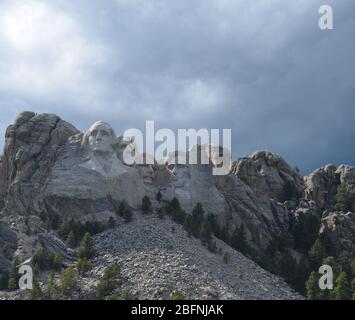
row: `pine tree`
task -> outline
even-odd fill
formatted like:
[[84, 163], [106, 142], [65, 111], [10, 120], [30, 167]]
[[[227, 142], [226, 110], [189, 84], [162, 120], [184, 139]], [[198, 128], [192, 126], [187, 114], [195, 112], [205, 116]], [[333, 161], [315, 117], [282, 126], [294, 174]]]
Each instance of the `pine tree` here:
[[143, 213], [146, 214], [150, 213], [152, 210], [152, 206], [150, 198], [148, 196], [144, 196], [142, 200], [142, 206], [141, 208]]
[[10, 274], [8, 280], [8, 289], [11, 291], [13, 291], [17, 289], [18, 287], [17, 282], [15, 278], [12, 274]]
[[37, 272], [37, 276], [39, 274], [40, 270], [55, 270], [59, 271], [61, 269], [62, 263], [62, 257], [57, 253], [51, 253], [46, 251], [42, 249], [41, 249], [36, 252], [36, 253], [33, 258], [33, 261], [35, 272]]
[[32, 232], [30, 223], [29, 216], [26, 216], [25, 220], [25, 224], [26, 228], [25, 232], [27, 236], [31, 236], [32, 234]]
[[48, 232], [49, 231], [52, 229], [52, 219], [51, 221], [50, 217], [47, 217], [45, 221], [45, 225]]
[[117, 287], [117, 277], [119, 276], [120, 270], [119, 266], [115, 263], [110, 266], [110, 267], [106, 268], [103, 275], [100, 279], [97, 286], [96, 291], [96, 295], [97, 299], [101, 300], [105, 298], [110, 294], [114, 291], [113, 290]]
[[353, 259], [351, 263], [351, 273], [353, 278], [355, 278], [355, 259]]
[[201, 232], [201, 240], [203, 245], [209, 244], [212, 240], [212, 228], [210, 224], [206, 221], [203, 224]]
[[60, 225], [58, 233], [59, 235], [62, 239], [66, 240], [70, 232], [70, 224], [69, 224], [67, 216], [65, 216], [61, 225]]
[[330, 256], [324, 258], [321, 264], [324, 265], [328, 265], [332, 268], [334, 276], [335, 279], [339, 274], [340, 274], [342, 270], [342, 266], [338, 263], [335, 261], [334, 257]]
[[336, 198], [336, 202], [335, 209], [338, 211], [345, 211], [343, 212], [351, 211], [353, 208], [353, 201], [352, 196], [349, 190], [350, 188], [349, 184], [344, 183], [340, 185], [339, 185], [337, 189]]
[[34, 275], [33, 278], [33, 286], [31, 290], [29, 290], [28, 298], [31, 300], [39, 300], [41, 298], [43, 294], [40, 286], [39, 283], [37, 276]]
[[55, 255], [54, 253], [53, 260], [53, 264], [52, 262], [53, 268], [54, 270], [59, 271], [61, 269], [62, 265], [62, 258], [57, 252]]
[[190, 226], [192, 235], [196, 238], [199, 238], [201, 233], [201, 229], [204, 218], [204, 211], [203, 207], [201, 203], [197, 203], [192, 212], [190, 221], [191, 225]]
[[224, 241], [225, 243], [230, 244], [231, 244], [231, 237], [228, 226], [226, 225], [224, 225], [221, 230], [221, 232], [220, 239]]
[[119, 209], [118, 211], [120, 216], [123, 217], [125, 222], [127, 223], [131, 221], [132, 220], [132, 216], [133, 214], [131, 209], [125, 200], [120, 203]]
[[305, 283], [310, 272], [310, 270], [309, 266], [305, 257], [302, 257], [298, 263], [297, 262], [295, 273], [295, 283], [294, 285], [295, 289], [302, 293], [305, 293]]
[[322, 261], [327, 255], [326, 256], [326, 251], [320, 239], [318, 238], [315, 242], [311, 248], [308, 253], [309, 258], [314, 269], [318, 270], [318, 269], [321, 265]]
[[231, 246], [237, 250], [238, 250], [244, 254], [246, 254], [248, 251], [248, 244], [247, 246], [245, 231], [244, 226], [242, 223], [241, 226], [236, 228], [233, 233], [231, 237]]
[[211, 227], [212, 232], [217, 238], [221, 238], [221, 229], [216, 217], [213, 213], [209, 213], [207, 216], [207, 221], [208, 223]]
[[350, 290], [347, 273], [343, 271], [343, 272], [340, 273], [335, 282], [335, 285], [334, 289], [333, 294], [334, 299], [339, 300], [346, 300], [350, 299], [351, 295], [350, 294]]
[[40, 274], [40, 270], [41, 270], [39, 262], [36, 262], [34, 265], [33, 274], [38, 277]]
[[88, 272], [89, 266], [89, 262], [87, 258], [85, 257], [81, 258], [79, 258], [77, 262], [77, 268], [80, 275], [83, 275], [87, 270]]
[[19, 262], [17, 257], [16, 257], [10, 269], [8, 277], [8, 289], [12, 291], [18, 289], [18, 278], [19, 280], [18, 273], [18, 268]]
[[351, 286], [352, 290], [352, 300], [355, 300], [355, 276], [352, 280]]
[[297, 282], [297, 262], [288, 251], [286, 254], [284, 254], [281, 260], [280, 264], [280, 268], [281, 274], [285, 277], [286, 281], [292, 285], [292, 286], [296, 286]]
[[184, 224], [186, 219], [186, 214], [182, 208], [179, 201], [175, 196], [170, 202], [168, 205], [167, 212], [171, 217], [173, 221], [179, 224]]
[[66, 240], [67, 245], [73, 248], [76, 246], [76, 238], [73, 230], [71, 230]]
[[312, 214], [308, 214], [300, 213], [294, 226], [292, 232], [295, 240], [295, 244], [297, 248], [298, 248], [304, 252], [307, 253], [316, 240], [318, 236], [320, 220], [319, 217]]
[[86, 233], [83, 238], [81, 242], [80, 247], [78, 253], [78, 257], [81, 258], [85, 258], [90, 259], [95, 253], [95, 251], [92, 239], [90, 233]]
[[61, 289], [63, 294], [67, 296], [70, 296], [73, 292], [75, 289], [77, 284], [77, 280], [75, 271], [73, 267], [67, 267], [62, 273], [60, 279], [61, 277]]
[[157, 194], [157, 198], [156, 196], [158, 202], [160, 203], [162, 199], [162, 194], [160, 190], [159, 190]]
[[123, 217], [125, 222], [127, 223], [132, 221], [132, 218], [133, 214], [131, 208], [127, 207], [124, 213], [124, 216]]
[[116, 222], [114, 218], [111, 216], [110, 217], [108, 221], [108, 227], [111, 229], [115, 227], [116, 226]]
[[212, 238], [208, 241], [207, 246], [208, 250], [213, 253], [216, 253], [217, 251], [217, 246], [216, 241], [212, 240]]
[[59, 298], [59, 294], [58, 289], [55, 284], [55, 276], [54, 272], [51, 272], [49, 276], [49, 280], [45, 290], [45, 294], [48, 300], [58, 300]]
[[305, 285], [306, 286], [307, 298], [309, 300], [315, 300], [319, 299], [319, 281], [317, 273], [313, 271], [310, 275]]
[[124, 215], [124, 211], [125, 209], [128, 205], [126, 201], [124, 199], [120, 204], [117, 212], [119, 216], [123, 217]]
[[226, 265], [227, 264], [230, 262], [230, 253], [227, 251], [225, 251], [223, 257], [223, 261]]

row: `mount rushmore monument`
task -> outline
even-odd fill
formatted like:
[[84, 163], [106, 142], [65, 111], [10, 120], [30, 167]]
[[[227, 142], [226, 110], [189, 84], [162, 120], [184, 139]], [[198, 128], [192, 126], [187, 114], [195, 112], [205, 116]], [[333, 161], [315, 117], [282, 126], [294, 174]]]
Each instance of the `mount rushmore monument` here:
[[[298, 248], [294, 228], [298, 226], [300, 216], [313, 216], [319, 219], [318, 234], [326, 234], [334, 249], [334, 256], [341, 261], [350, 261], [355, 255], [355, 215], [353, 210], [343, 211], [336, 208], [338, 186], [348, 186], [350, 195], [355, 195], [355, 167], [344, 165], [337, 167], [330, 165], [318, 169], [308, 176], [302, 177], [297, 169], [291, 166], [281, 157], [273, 153], [261, 151], [233, 161], [230, 173], [224, 176], [212, 176], [211, 164], [201, 165], [173, 164], [126, 165], [122, 158], [128, 140], [118, 135], [110, 125], [101, 121], [95, 123], [83, 134], [72, 125], [53, 114], [38, 114], [23, 111], [6, 131], [4, 152], [0, 159], [0, 274], [5, 277], [16, 256], [22, 261], [30, 259], [38, 250], [47, 246], [65, 256], [70, 254], [69, 248], [59, 239], [54, 231], [48, 231], [39, 217], [45, 215], [71, 219], [79, 222], [98, 221], [104, 224], [116, 217], [115, 211], [124, 202], [139, 216], [143, 197], [147, 196], [151, 201], [153, 212], [158, 211], [162, 203], [171, 201], [176, 198], [185, 212], [191, 213], [198, 202], [202, 205], [206, 214], [213, 213], [219, 225], [230, 236], [236, 228], [243, 228], [247, 245], [257, 257], [265, 255], [271, 244], [282, 235], [289, 251], [297, 261], [305, 254]], [[297, 296], [282, 280], [255, 265], [262, 279], [269, 279], [271, 288], [276, 283], [284, 288], [273, 296], [268, 296], [267, 290], [256, 298], [288, 298]], [[154, 227], [137, 218], [127, 229], [132, 231], [131, 236], [119, 236], [115, 241], [126, 238], [124, 247], [139, 241], [134, 237], [146, 237], [142, 224], [150, 230]], [[253, 271], [247, 270], [254, 262], [241, 255], [236, 258], [235, 269], [227, 271], [231, 277], [239, 278]], [[257, 297], [249, 293], [237, 292], [232, 288], [218, 291], [219, 297], [230, 298]], [[147, 245], [149, 239], [141, 247], [147, 246], [145, 254], [149, 255], [159, 249]], [[117, 248], [113, 245], [110, 252], [101, 241], [102, 253], [112, 254]], [[171, 235], [164, 237], [157, 231], [155, 241], [161, 236], [167, 243], [172, 239]], [[161, 223], [169, 223], [154, 219], [155, 229]], [[139, 297], [145, 297], [144, 290], [137, 290]], [[196, 241], [186, 236], [182, 242]], [[31, 233], [24, 231], [29, 223], [31, 227]], [[227, 245], [217, 238], [221, 248]], [[104, 241], [101, 233], [96, 239]], [[220, 265], [212, 273], [212, 278]], [[108, 257], [103, 255], [102, 262]], [[132, 230], [134, 224], [136, 231]]]

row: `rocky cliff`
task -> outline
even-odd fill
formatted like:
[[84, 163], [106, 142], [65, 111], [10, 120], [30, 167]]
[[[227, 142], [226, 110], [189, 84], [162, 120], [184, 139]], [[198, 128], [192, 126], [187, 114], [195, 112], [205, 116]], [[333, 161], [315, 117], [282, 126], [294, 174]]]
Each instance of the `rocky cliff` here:
[[[300, 213], [313, 214], [321, 218], [320, 233], [327, 234], [336, 248], [335, 255], [348, 260], [354, 257], [354, 212], [340, 212], [335, 209], [337, 188], [342, 185], [350, 186], [349, 194], [354, 194], [355, 168], [350, 166], [337, 167], [329, 165], [319, 169], [307, 177], [303, 177], [281, 157], [270, 152], [258, 152], [233, 162], [231, 173], [225, 176], [212, 176], [211, 165], [125, 165], [122, 160], [122, 154], [125, 144], [109, 125], [101, 122], [95, 124], [84, 133], [80, 133], [75, 127], [54, 115], [25, 112], [17, 117], [14, 124], [9, 126], [6, 132], [4, 153], [0, 160], [0, 274], [5, 275], [15, 255], [25, 261], [47, 242], [48, 233], [41, 217], [65, 219], [64, 217], [83, 223], [93, 221], [105, 223], [114, 217], [120, 204], [125, 203], [133, 210], [139, 210], [142, 199], [146, 194], [152, 201], [154, 210], [159, 211], [161, 204], [177, 198], [185, 211], [189, 213], [200, 202], [207, 213], [213, 213], [225, 232], [231, 235], [236, 228], [243, 226], [248, 247], [258, 254], [264, 254], [275, 237], [283, 236], [291, 249], [297, 251], [293, 231]], [[230, 293], [231, 298], [244, 296], [231, 288], [222, 290]], [[244, 272], [240, 267], [235, 270], [237, 277]], [[141, 293], [139, 297], [143, 297], [148, 293]], [[162, 198], [157, 201], [158, 192]], [[110, 249], [103, 247], [102, 252]], [[247, 293], [244, 297], [254, 296]]]

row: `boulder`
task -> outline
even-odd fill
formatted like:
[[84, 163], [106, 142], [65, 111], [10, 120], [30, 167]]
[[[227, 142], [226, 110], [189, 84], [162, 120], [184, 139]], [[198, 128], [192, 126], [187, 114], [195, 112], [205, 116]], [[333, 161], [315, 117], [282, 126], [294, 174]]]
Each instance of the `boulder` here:
[[326, 235], [330, 241], [333, 252], [330, 253], [335, 256], [338, 260], [344, 263], [349, 263], [355, 256], [355, 213], [349, 212], [348, 213], [342, 212], [329, 212], [323, 216], [321, 224], [320, 233]]
[[253, 190], [255, 194], [258, 198], [271, 199], [281, 202], [288, 200], [293, 200], [298, 201], [301, 196], [304, 189], [303, 179], [296, 169], [292, 167], [280, 156], [270, 152], [256, 152], [247, 157], [242, 158], [234, 162], [232, 168], [232, 172], [236, 175]]
[[43, 187], [53, 164], [56, 160], [57, 154], [59, 150], [66, 142], [69, 136], [79, 132], [72, 125], [62, 120], [58, 116], [51, 114], [36, 114], [32, 112], [23, 112], [17, 118], [14, 124], [7, 127], [4, 154], [2, 161], [0, 177], [0, 190], [5, 196], [6, 205], [5, 210], [9, 213], [14, 212], [22, 214], [33, 208], [35, 209], [38, 205], [35, 201], [43, 191]]
[[307, 175], [304, 179], [306, 187], [305, 194], [306, 199], [314, 201], [316, 205], [320, 210], [324, 210], [331, 207], [335, 205], [335, 197], [338, 185], [340, 184], [340, 177], [335, 166], [330, 164], [316, 170], [308, 176]]

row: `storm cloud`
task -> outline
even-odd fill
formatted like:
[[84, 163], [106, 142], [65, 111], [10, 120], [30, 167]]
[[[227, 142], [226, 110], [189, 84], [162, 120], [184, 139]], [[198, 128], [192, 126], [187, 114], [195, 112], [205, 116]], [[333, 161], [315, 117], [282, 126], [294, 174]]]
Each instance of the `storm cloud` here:
[[325, 1], [300, 0], [296, 1], [274, 0], [239, 1], [235, 0], [181, 0], [177, 1], [157, 0], [59, 1], [12, 0], [0, 2], [0, 135], [4, 136], [7, 124], [12, 123], [18, 113], [25, 110], [55, 113], [84, 131], [96, 120], [106, 120], [120, 133], [129, 128], [144, 128], [145, 120], [155, 120], [158, 127], [179, 128], [232, 128], [233, 157], [243, 156], [255, 150], [269, 150], [280, 154], [293, 165], [298, 165], [305, 174], [326, 163], [354, 163], [355, 91], [355, 2], [351, 0], [327, 1], [334, 9], [334, 30], [320, 30], [318, 26], [319, 8]]

